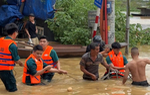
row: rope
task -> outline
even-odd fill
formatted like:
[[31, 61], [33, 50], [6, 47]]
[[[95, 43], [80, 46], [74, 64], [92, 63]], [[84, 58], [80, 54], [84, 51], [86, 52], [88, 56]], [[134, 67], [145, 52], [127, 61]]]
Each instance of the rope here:
[[67, 74], [66, 75], [75, 80], [77, 81], [79, 80]]

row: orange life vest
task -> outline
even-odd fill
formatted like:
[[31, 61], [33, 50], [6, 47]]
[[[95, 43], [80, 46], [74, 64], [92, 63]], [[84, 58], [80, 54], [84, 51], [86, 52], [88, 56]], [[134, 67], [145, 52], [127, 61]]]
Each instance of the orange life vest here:
[[0, 39], [0, 70], [12, 70], [14, 68], [15, 64], [15, 63], [13, 59], [10, 50], [9, 52], [9, 47], [13, 42], [17, 47], [17, 44], [15, 43], [16, 42], [11, 39], [6, 39], [3, 37], [1, 38]]
[[[124, 63], [123, 56], [121, 52], [119, 52], [117, 56], [115, 54], [113, 50], [112, 51], [108, 53], [110, 59], [114, 66], [119, 67], [124, 67]], [[119, 70], [119, 72], [126, 72], [123, 70]], [[121, 76], [125, 76], [123, 74], [119, 73]], [[114, 72], [114, 74], [115, 74], [115, 73]]]
[[47, 47], [43, 53], [42, 56], [43, 61], [48, 65], [50, 65], [54, 68], [57, 68], [57, 64], [53, 61], [51, 55], [50, 57], [51, 50], [54, 48], [50, 46], [47, 46]]
[[40, 75], [36, 76], [34, 76], [28, 73], [28, 69], [27, 64], [26, 62], [31, 58], [33, 58], [35, 62], [37, 67], [36, 70], [38, 71], [43, 69], [43, 62], [40, 58], [40, 61], [35, 58], [33, 54], [31, 54], [26, 60], [24, 66], [23, 73], [22, 82], [25, 83], [26, 83], [26, 77], [29, 76], [30, 76], [31, 84], [37, 84], [41, 83], [41, 80]]

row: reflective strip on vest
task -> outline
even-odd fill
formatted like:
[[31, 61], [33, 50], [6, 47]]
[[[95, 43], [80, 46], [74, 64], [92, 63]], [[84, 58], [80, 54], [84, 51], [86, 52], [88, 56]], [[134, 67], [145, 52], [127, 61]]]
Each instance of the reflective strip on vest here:
[[1, 42], [0, 49], [0, 70], [12, 70], [14, 68], [15, 64], [14, 60], [12, 58], [11, 52], [9, 51], [9, 47], [13, 42], [17, 47], [17, 44], [15, 43], [16, 42], [10, 39], [6, 39], [3, 37], [1, 38], [0, 39], [0, 44]]
[[23, 74], [22, 81], [24, 83], [26, 83], [26, 77], [29, 76], [30, 76], [31, 85], [32, 84], [37, 84], [41, 83], [41, 79], [40, 75], [36, 76], [34, 76], [28, 73], [27, 70], [28, 72], [27, 67], [27, 63], [26, 62], [31, 58], [33, 58], [34, 62], [35, 60], [36, 66], [37, 66], [36, 71], [42, 70], [43, 68], [43, 62], [40, 58], [40, 61], [37, 60], [33, 55], [32, 53], [26, 60], [24, 66]]
[[[120, 53], [116, 56], [113, 50], [112, 51], [108, 53], [110, 59], [114, 66], [119, 67], [124, 67], [124, 63], [123, 56], [121, 52], [118, 52]], [[124, 70], [119, 70], [120, 72], [124, 72]]]
[[54, 48], [50, 46], [47, 46], [45, 50], [42, 55], [42, 58], [44, 62], [48, 65], [50, 65], [54, 68], [57, 68], [56, 64], [57, 66], [57, 64], [53, 62], [51, 55], [50, 57], [51, 50]]

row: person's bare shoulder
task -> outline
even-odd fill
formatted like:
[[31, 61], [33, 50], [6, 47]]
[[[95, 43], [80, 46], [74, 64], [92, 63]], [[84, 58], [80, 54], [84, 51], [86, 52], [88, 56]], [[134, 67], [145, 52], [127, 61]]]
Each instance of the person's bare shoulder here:
[[129, 64], [126, 65], [130, 66], [136, 62], [133, 60], [127, 63]]
[[146, 58], [143, 58], [142, 61], [146, 63], [144, 64], [150, 64], [150, 59]]

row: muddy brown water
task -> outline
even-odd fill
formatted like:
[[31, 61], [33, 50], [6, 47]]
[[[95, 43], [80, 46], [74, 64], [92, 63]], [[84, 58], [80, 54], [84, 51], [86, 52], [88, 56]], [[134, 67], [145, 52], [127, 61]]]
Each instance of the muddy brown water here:
[[[2, 82], [0, 80], [0, 95], [43, 95], [150, 95], [150, 87], [139, 87], [133, 86], [129, 83], [131, 83], [131, 80], [128, 80], [126, 84], [127, 85], [122, 85], [122, 79], [112, 79], [104, 81], [99, 80], [97, 81], [86, 81], [82, 79], [82, 73], [79, 68], [80, 57], [76, 58], [59, 58], [59, 59], [61, 63], [61, 68], [68, 71], [68, 75], [70, 76], [64, 75], [55, 74], [54, 78], [53, 78], [52, 82], [45, 86], [29, 86], [25, 85], [21, 82], [22, 78], [23, 68], [18, 66], [19, 65], [15, 66], [14, 71], [15, 77], [17, 81], [17, 83], [18, 91], [11, 93], [6, 91], [4, 86]], [[139, 46], [140, 56], [142, 58], [149, 58], [150, 54], [150, 46]], [[150, 83], [150, 65], [147, 65], [146, 70], [146, 74], [148, 82]], [[105, 69], [101, 64], [100, 66], [99, 73], [100, 77], [102, 77], [105, 71]], [[67, 92], [67, 88], [69, 87], [72, 87], [73, 91], [71, 92]], [[130, 52], [128, 56], [127, 54], [126, 56], [129, 62], [131, 59]], [[25, 59], [21, 59], [23, 63], [25, 60]], [[125, 49], [121, 50], [124, 54], [124, 50]]]
[[[79, 64], [81, 58], [79, 57], [77, 58], [59, 58], [59, 59], [61, 63], [61, 68], [68, 71], [68, 75], [70, 76], [64, 75], [55, 74], [51, 83], [45, 86], [29, 86], [25, 85], [21, 82], [22, 80], [22, 78], [23, 68], [18, 66], [19, 65], [15, 66], [14, 71], [15, 77], [17, 81], [17, 85], [18, 91], [11, 93], [6, 91], [4, 86], [1, 80], [0, 81], [0, 95], [150, 95], [150, 87], [144, 87], [132, 86], [131, 83], [133, 81], [129, 80], [126, 83], [126, 85], [122, 85], [122, 79], [117, 79], [102, 81], [101, 80], [95, 81], [86, 81], [82, 79], [82, 74], [84, 74], [80, 71]], [[138, 17], [131, 17], [130, 19], [130, 23], [133, 24], [140, 23], [144, 29], [149, 27], [150, 23], [150, 18], [148, 17], [144, 18]], [[139, 47], [140, 55], [141, 58], [149, 58], [150, 60], [150, 46], [137, 46]], [[146, 74], [148, 82], [150, 83], [150, 65], [147, 65], [146, 68]], [[100, 77], [102, 77], [105, 71], [105, 69], [101, 64], [100, 66], [99, 73]], [[71, 92], [67, 92], [67, 88], [69, 87], [72, 87], [73, 91]], [[130, 52], [129, 55], [126, 55], [128, 61], [132, 60], [131, 59]], [[21, 59], [23, 63], [25, 60], [25, 59]], [[124, 49], [120, 50], [124, 53]]]

